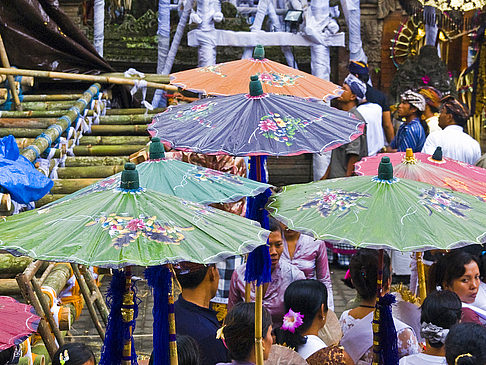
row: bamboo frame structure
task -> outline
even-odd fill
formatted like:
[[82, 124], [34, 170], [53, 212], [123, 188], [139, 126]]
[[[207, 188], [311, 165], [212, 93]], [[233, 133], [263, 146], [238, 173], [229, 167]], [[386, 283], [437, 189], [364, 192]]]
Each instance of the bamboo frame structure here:
[[[58, 79], [71, 80], [83, 81], [110, 84], [140, 86], [140, 80], [131, 78], [120, 77], [102, 76], [69, 73], [49, 71], [44, 71], [21, 69], [0, 68], [0, 74], [11, 75], [31, 76], [38, 77]], [[148, 88], [162, 89], [168, 91], [178, 91], [178, 87], [171, 85], [169, 85], [141, 80], [145, 81], [147, 89]]]
[[36, 158], [50, 146], [52, 142], [56, 140], [68, 127], [78, 117], [79, 113], [83, 112], [86, 107], [90, 102], [94, 95], [98, 93], [101, 87], [100, 85], [95, 83], [88, 90], [83, 93], [83, 97], [78, 100], [66, 113], [65, 115], [57, 119], [57, 123], [51, 126], [35, 140], [33, 144], [22, 150], [21, 154], [32, 162], [36, 160]]
[[[19, 97], [17, 93], [15, 82], [13, 76], [7, 74], [7, 78], [16, 110], [20, 111], [23, 109], [22, 108]], [[2, 38], [0, 34], [0, 55], [2, 64], [5, 68], [10, 69], [10, 65], [6, 51], [6, 49]]]

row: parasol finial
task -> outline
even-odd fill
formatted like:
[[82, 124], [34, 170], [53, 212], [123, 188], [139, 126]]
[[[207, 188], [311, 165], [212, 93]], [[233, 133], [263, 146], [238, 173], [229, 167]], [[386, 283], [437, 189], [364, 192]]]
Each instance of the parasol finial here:
[[151, 160], [155, 160], [165, 158], [165, 154], [163, 145], [160, 142], [160, 138], [156, 137], [151, 138], [151, 143], [149, 149], [149, 157]]
[[262, 45], [258, 45], [254, 48], [253, 57], [254, 59], [263, 60], [265, 57], [265, 53], [264, 48]]
[[390, 158], [387, 156], [383, 157], [379, 165], [378, 170], [378, 179], [383, 180], [392, 180], [393, 178], [393, 166], [390, 161]]
[[249, 90], [249, 94], [252, 96], [259, 96], [263, 94], [264, 94], [261, 83], [259, 80], [259, 79], [258, 75], [252, 75], [250, 78]]
[[408, 164], [416, 164], [417, 162], [416, 157], [415, 159], [413, 151], [411, 148], [407, 148], [406, 151], [405, 159], [401, 162]]
[[139, 179], [138, 172], [134, 163], [126, 163], [124, 167], [126, 169], [122, 172], [120, 186], [121, 189], [134, 190], [139, 189]]
[[432, 159], [438, 161], [442, 161], [443, 157], [442, 150], [441, 146], [438, 146], [434, 152], [432, 156]]

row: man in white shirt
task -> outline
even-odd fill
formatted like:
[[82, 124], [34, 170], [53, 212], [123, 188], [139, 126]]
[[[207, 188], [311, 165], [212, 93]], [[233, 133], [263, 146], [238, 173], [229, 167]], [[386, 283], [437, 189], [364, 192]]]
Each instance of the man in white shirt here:
[[432, 133], [428, 136], [424, 145], [422, 152], [429, 154], [433, 154], [437, 146], [442, 146], [443, 156], [471, 164], [474, 164], [481, 156], [481, 151], [479, 143], [465, 132], [464, 128], [469, 117], [469, 112], [468, 108], [451, 96], [447, 96], [441, 100], [442, 102], [441, 112], [439, 118], [439, 126], [444, 130]]

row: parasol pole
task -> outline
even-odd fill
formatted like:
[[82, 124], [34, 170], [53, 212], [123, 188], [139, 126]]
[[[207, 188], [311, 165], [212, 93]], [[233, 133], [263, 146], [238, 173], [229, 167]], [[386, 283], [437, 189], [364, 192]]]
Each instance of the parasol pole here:
[[[21, 104], [16, 88], [14, 78], [12, 75], [8, 75], [7, 77], [8, 83], [12, 94], [13, 102], [14, 100], [15, 109], [18, 111], [22, 111], [22, 107]], [[10, 66], [5, 46], [2, 38], [0, 34], [0, 54], [2, 65], [8, 69]]]
[[373, 316], [373, 360], [372, 365], [380, 365], [380, 341], [379, 332], [380, 312], [378, 308], [378, 302], [380, 298], [383, 284], [383, 273], [384, 257], [384, 253], [383, 249], [379, 249], [378, 264], [377, 287], [376, 298], [377, 296], [376, 304]]
[[245, 282], [245, 302], [248, 303], [251, 301], [251, 283], [247, 282], [246, 284]]
[[[264, 361], [263, 355], [262, 332], [262, 318], [263, 296], [263, 283], [257, 284], [255, 300], [255, 355], [256, 365], [263, 365]], [[256, 163], [257, 181], [262, 181], [261, 170], [261, 156], [257, 156]], [[246, 300], [246, 285], [245, 287], [245, 302]], [[247, 284], [249, 288], [249, 283], [247, 283]], [[248, 298], [250, 295], [248, 292]]]
[[421, 302], [422, 303], [426, 296], [426, 288], [425, 273], [422, 252], [417, 252], [416, 255], [417, 272], [418, 278], [419, 293], [419, 297]]
[[264, 361], [263, 353], [262, 322], [262, 310], [263, 288], [263, 284], [257, 286], [256, 290], [255, 313], [255, 355], [256, 365], [263, 365]]
[[[121, 311], [122, 317], [124, 322], [129, 323], [133, 321], [134, 317], [134, 295], [133, 291], [131, 287], [131, 280], [132, 276], [131, 271], [131, 267], [129, 266], [125, 268], [126, 279], [125, 288], [125, 293], [123, 297], [123, 303]], [[133, 328], [131, 325], [129, 328], [129, 333], [130, 337], [125, 343], [123, 349], [123, 354], [122, 358], [121, 365], [131, 365], [132, 363], [131, 359], [132, 345], [132, 336]]]
[[170, 365], [178, 365], [178, 356], [177, 351], [176, 332], [175, 314], [174, 297], [174, 274], [172, 265], [170, 265], [171, 284], [171, 289], [169, 293], [168, 303], [169, 303], [168, 313], [169, 319], [169, 347], [170, 361]]

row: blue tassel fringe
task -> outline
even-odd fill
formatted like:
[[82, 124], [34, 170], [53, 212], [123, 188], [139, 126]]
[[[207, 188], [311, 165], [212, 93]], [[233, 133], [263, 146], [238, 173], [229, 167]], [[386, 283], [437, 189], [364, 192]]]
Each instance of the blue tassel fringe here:
[[[257, 286], [271, 281], [271, 260], [268, 247], [267, 245], [264, 246], [259, 246], [248, 255], [245, 273], [245, 281], [250, 282], [257, 281]], [[268, 229], [269, 225], [268, 220], [268, 213], [265, 209], [268, 199], [271, 194], [270, 188], [255, 197], [248, 197], [246, 217], [259, 222], [263, 228]], [[267, 182], [266, 169], [265, 171], [266, 157], [264, 156], [255, 156], [250, 158], [250, 171], [249, 178], [258, 182], [258, 177], [260, 176], [260, 182]], [[257, 169], [257, 159], [260, 159], [260, 167], [259, 172]]]
[[171, 290], [171, 275], [169, 270], [164, 266], [154, 266], [146, 269], [145, 272], [145, 276], [147, 283], [153, 290], [154, 301], [153, 312], [153, 352], [152, 356], [155, 364], [162, 365], [170, 365], [169, 350], [169, 329], [168, 296]]
[[392, 310], [391, 306], [396, 300], [392, 294], [386, 294], [380, 298], [377, 304], [380, 312], [379, 334], [380, 342], [380, 355], [382, 364], [391, 365], [398, 365], [399, 363], [398, 345], [397, 340], [397, 335], [392, 315]]

